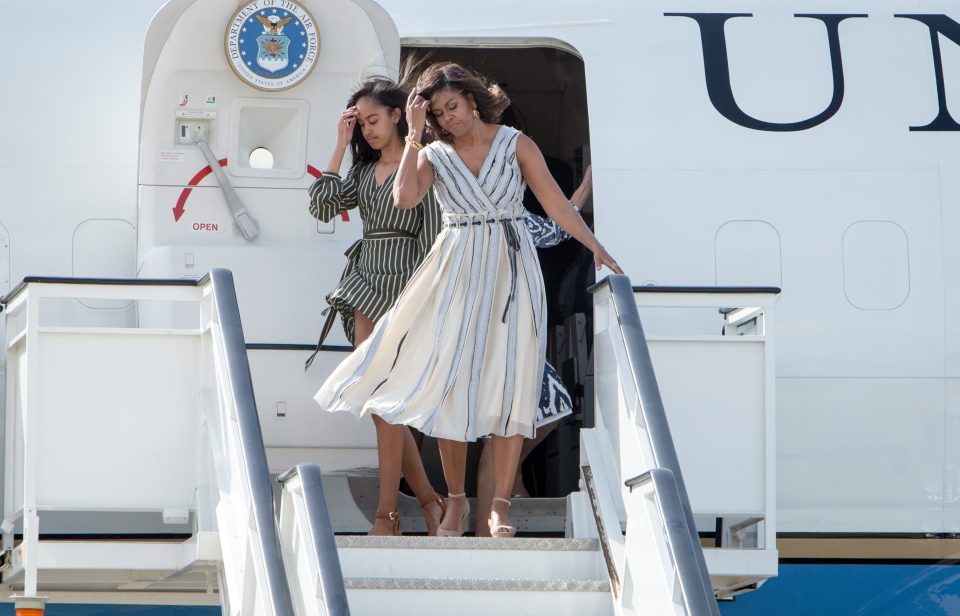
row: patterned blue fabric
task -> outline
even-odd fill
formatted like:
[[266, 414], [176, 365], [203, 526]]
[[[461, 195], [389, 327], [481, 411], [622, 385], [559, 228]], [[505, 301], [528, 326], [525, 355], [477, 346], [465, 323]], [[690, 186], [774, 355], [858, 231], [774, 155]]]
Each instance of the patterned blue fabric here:
[[550, 363], [546, 361], [542, 384], [541, 396], [537, 411], [535, 425], [539, 427], [546, 424], [571, 414], [573, 409], [571, 398], [555, 368]]
[[539, 216], [528, 212], [524, 221], [536, 247], [539, 248], [550, 248], [572, 237], [551, 219]]
[[[572, 400], [555, 368], [546, 361], [541, 390], [541, 395], [535, 425], [541, 426], [566, 416], [572, 413]], [[551, 219], [539, 216], [528, 212], [524, 221], [534, 243], [537, 248], [550, 248], [572, 237]]]
[[[535, 425], [539, 427], [573, 413], [572, 400], [555, 368], [546, 361]], [[536, 247], [541, 248], [550, 248], [572, 237], [551, 219], [543, 217], [527, 212], [524, 222]]]

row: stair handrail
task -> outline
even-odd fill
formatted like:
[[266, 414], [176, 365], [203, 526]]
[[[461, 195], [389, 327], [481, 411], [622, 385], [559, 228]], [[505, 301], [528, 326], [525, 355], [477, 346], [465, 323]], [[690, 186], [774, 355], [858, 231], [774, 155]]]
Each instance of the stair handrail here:
[[[125, 296], [127, 287], [135, 287], [125, 299], [161, 299], [170, 296], [178, 300], [192, 300], [197, 294], [194, 288], [183, 293], [183, 288], [196, 287], [198, 282], [179, 279], [113, 279], [53, 276], [26, 276], [11, 290], [0, 298], [0, 308], [6, 321], [5, 334], [8, 366], [12, 340], [23, 339], [31, 349], [39, 349], [37, 337], [41, 329], [41, 302], [50, 299], [118, 299], [117, 295]], [[46, 599], [38, 594], [40, 522], [37, 499], [38, 483], [37, 471], [38, 461], [37, 396], [32, 395], [22, 408], [23, 420], [19, 428], [13, 423], [14, 431], [19, 431], [23, 438], [22, 446], [5, 450], [4, 480], [10, 479], [15, 472], [22, 482], [21, 504], [18, 510], [13, 510], [13, 499], [5, 500], [3, 508], [4, 519], [0, 525], [7, 566], [13, 564], [14, 532], [17, 519], [22, 522], [22, 540], [17, 550], [24, 573], [23, 589], [17, 600], [17, 608], [37, 600], [41, 606]], [[15, 387], [23, 386], [29, 393], [37, 390], [36, 378], [26, 377], [20, 385], [11, 388], [8, 374], [8, 398], [2, 412], [6, 415], [17, 411], [11, 401], [17, 394]], [[34, 372], [41, 353], [31, 350], [23, 368], [27, 372]], [[119, 294], [108, 287], [124, 287]], [[19, 456], [19, 470], [14, 462], [15, 456]], [[75, 293], [66, 288], [86, 289]], [[9, 431], [4, 438], [16, 438]]]
[[212, 327], [211, 331], [222, 346], [228, 383], [224, 393], [230, 396], [234, 405], [245, 478], [253, 506], [252, 517], [257, 533], [257, 547], [266, 577], [267, 608], [276, 616], [294, 616], [294, 609], [283, 561], [275, 515], [272, 486], [256, 404], [233, 276], [229, 270], [218, 268], [211, 271], [197, 284], [210, 287], [212, 294], [212, 310], [211, 319], [215, 318], [219, 327]]
[[[252, 505], [250, 519], [256, 531], [256, 541], [252, 547], [257, 565], [262, 568], [265, 576], [265, 588], [260, 589], [265, 597], [264, 611], [272, 616], [295, 616], [281, 551], [274, 510], [272, 487], [258, 415], [237, 298], [232, 273], [225, 269], [214, 269], [199, 280], [167, 279], [114, 279], [28, 276], [9, 293], [0, 299], [0, 304], [8, 319], [24, 308], [32, 296], [28, 291], [32, 285], [50, 286], [71, 285], [88, 288], [75, 294], [54, 290], [49, 292], [39, 291], [34, 294], [37, 300], [47, 297], [64, 297], [100, 299], [133, 298], [157, 300], [174, 299], [195, 301], [199, 304], [210, 303], [202, 324], [210, 334], [223, 365], [216, 378], [225, 377], [225, 382], [217, 382], [219, 393], [225, 398], [220, 405], [233, 410], [238, 437], [235, 441], [240, 447], [239, 457], [243, 465], [244, 490], [249, 494]], [[35, 596], [37, 591], [37, 571], [36, 558], [38, 538], [35, 507], [25, 516], [24, 535], [30, 558], [25, 566], [26, 576], [25, 595]], [[31, 306], [31, 319], [27, 319], [22, 331], [37, 327], [39, 306]], [[137, 290], [128, 294], [102, 291], [99, 287], [124, 287]], [[196, 295], [192, 297], [176, 293], [175, 287], [194, 287]], [[230, 442], [223, 434], [211, 434], [211, 441]], [[208, 431], [213, 424], [223, 425], [218, 419], [206, 422]], [[226, 589], [221, 586], [222, 601], [226, 601]], [[214, 443], [212, 450], [215, 457], [217, 448]], [[13, 534], [5, 531], [5, 540]]]
[[333, 528], [323, 487], [321, 468], [314, 464], [300, 464], [277, 476], [277, 482], [284, 487], [292, 480], [299, 479], [307, 526], [305, 536], [301, 535], [301, 539], [306, 541], [313, 560], [318, 566], [317, 576], [322, 603], [326, 616], [349, 616], [350, 612], [344, 580]]
[[[655, 473], [648, 478], [653, 479], [661, 502], [672, 501], [667, 507], [672, 510], [682, 512], [687, 543], [692, 549], [671, 543], [670, 547], [685, 605], [689, 614], [719, 616], [719, 611], [697, 531], [695, 521], [663, 403], [630, 281], [626, 275], [610, 275], [590, 287], [589, 291], [594, 294], [605, 288], [609, 289], [611, 303], [618, 322], [629, 370], [624, 381], [632, 384], [639, 399], [638, 411], [644, 423], [655, 468], [670, 471], [676, 490], [664, 489], [669, 485], [668, 476]], [[624, 478], [624, 485], [629, 489], [646, 478], [643, 474], [638, 478]]]

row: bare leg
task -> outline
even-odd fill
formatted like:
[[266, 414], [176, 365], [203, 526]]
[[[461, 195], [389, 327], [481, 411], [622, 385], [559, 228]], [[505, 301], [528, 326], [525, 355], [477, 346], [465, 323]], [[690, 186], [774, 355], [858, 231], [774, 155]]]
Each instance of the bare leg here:
[[403, 442], [402, 473], [421, 506], [427, 527], [428, 535], [435, 535], [444, 514], [443, 506], [436, 501], [435, 491], [426, 474], [416, 441], [410, 429], [403, 426]]
[[[380, 487], [377, 513], [381, 515], [396, 511], [404, 443], [404, 432], [410, 433], [405, 426], [389, 424], [374, 414], [373, 421], [376, 429], [378, 461], [380, 472]], [[357, 346], [368, 338], [373, 329], [374, 323], [359, 311], [354, 310], [355, 326], [355, 342]], [[376, 518], [369, 535], [394, 535], [395, 521], [385, 518]]]
[[[509, 499], [517, 470], [519, 457], [524, 438], [521, 434], [508, 437], [492, 436], [494, 498]], [[491, 526], [503, 525], [509, 525], [509, 506], [504, 502], [493, 500], [490, 518]]]
[[[443, 514], [442, 506], [435, 502], [429, 504], [428, 500], [435, 492], [426, 475], [415, 439], [411, 431], [405, 426], [390, 424], [377, 416], [372, 416], [377, 432], [378, 462], [380, 469], [380, 491], [377, 512], [388, 513], [396, 509], [400, 476], [404, 476], [420, 502], [427, 503], [423, 508], [429, 535], [435, 534]], [[357, 346], [368, 338], [374, 327], [374, 323], [360, 312], [355, 310], [355, 341]], [[371, 534], [392, 534], [393, 522], [388, 519], [376, 519]]]
[[478, 467], [476, 507], [477, 505], [475, 535], [479, 537], [490, 536], [489, 522], [490, 510], [494, 489], [492, 451], [493, 447], [489, 439], [484, 439], [482, 452]]
[[[379, 494], [377, 513], [381, 515], [390, 513], [397, 509], [397, 503], [404, 446], [404, 432], [409, 433], [408, 429], [402, 425], [394, 425], [387, 422], [378, 416], [372, 415], [377, 434], [377, 442], [378, 460], [380, 469]], [[369, 534], [374, 535], [394, 535], [394, 521], [387, 518], [376, 518], [372, 529]]]
[[536, 430], [534, 439], [525, 439], [521, 450], [511, 494], [515, 496], [529, 497], [529, 494], [524, 485], [521, 469], [523, 464], [533, 450], [546, 439], [559, 423], [555, 421]]
[[[463, 442], [445, 439], [438, 439], [438, 447], [440, 452], [444, 475], [447, 485], [449, 494], [463, 494], [465, 490], [465, 475], [467, 443]], [[448, 500], [446, 513], [440, 526], [441, 531], [455, 532], [460, 531], [462, 521], [469, 511], [468, 501], [464, 498], [453, 498]]]
[[[494, 495], [493, 462], [492, 445], [488, 439], [484, 443], [478, 470], [478, 477], [476, 522], [477, 526], [476, 532], [477, 536], [489, 536], [489, 522], [491, 502]], [[529, 455], [553, 430], [557, 426], [555, 422], [537, 429], [534, 439], [524, 439], [515, 472], [513, 484], [510, 491], [511, 496], [530, 497], [523, 483], [521, 466]]]
[[367, 339], [372, 332], [374, 326], [373, 322], [359, 311], [354, 309], [355, 329], [354, 333], [355, 339], [355, 346], [357, 346]]

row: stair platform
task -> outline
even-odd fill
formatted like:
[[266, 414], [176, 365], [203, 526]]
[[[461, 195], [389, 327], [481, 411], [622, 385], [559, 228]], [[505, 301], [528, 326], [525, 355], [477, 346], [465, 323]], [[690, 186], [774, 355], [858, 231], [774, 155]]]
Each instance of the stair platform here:
[[537, 538], [429, 537], [406, 536], [394, 537], [338, 536], [337, 543], [352, 613], [371, 614], [388, 612], [430, 615], [459, 614], [489, 614], [498, 610], [505, 614], [592, 614], [612, 614], [612, 602], [598, 539]]

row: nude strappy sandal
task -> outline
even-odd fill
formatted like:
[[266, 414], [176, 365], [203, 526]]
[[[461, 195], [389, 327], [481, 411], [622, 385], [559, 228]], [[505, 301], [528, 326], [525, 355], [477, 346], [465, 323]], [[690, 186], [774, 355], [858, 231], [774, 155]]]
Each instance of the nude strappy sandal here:
[[[488, 521], [491, 537], [496, 538], [511, 538], [515, 536], [517, 531], [515, 526], [508, 524], [500, 524], [494, 525], [493, 522], [492, 513]], [[499, 497], [495, 497], [491, 500], [505, 503], [508, 507], [512, 504], [510, 500]]]

